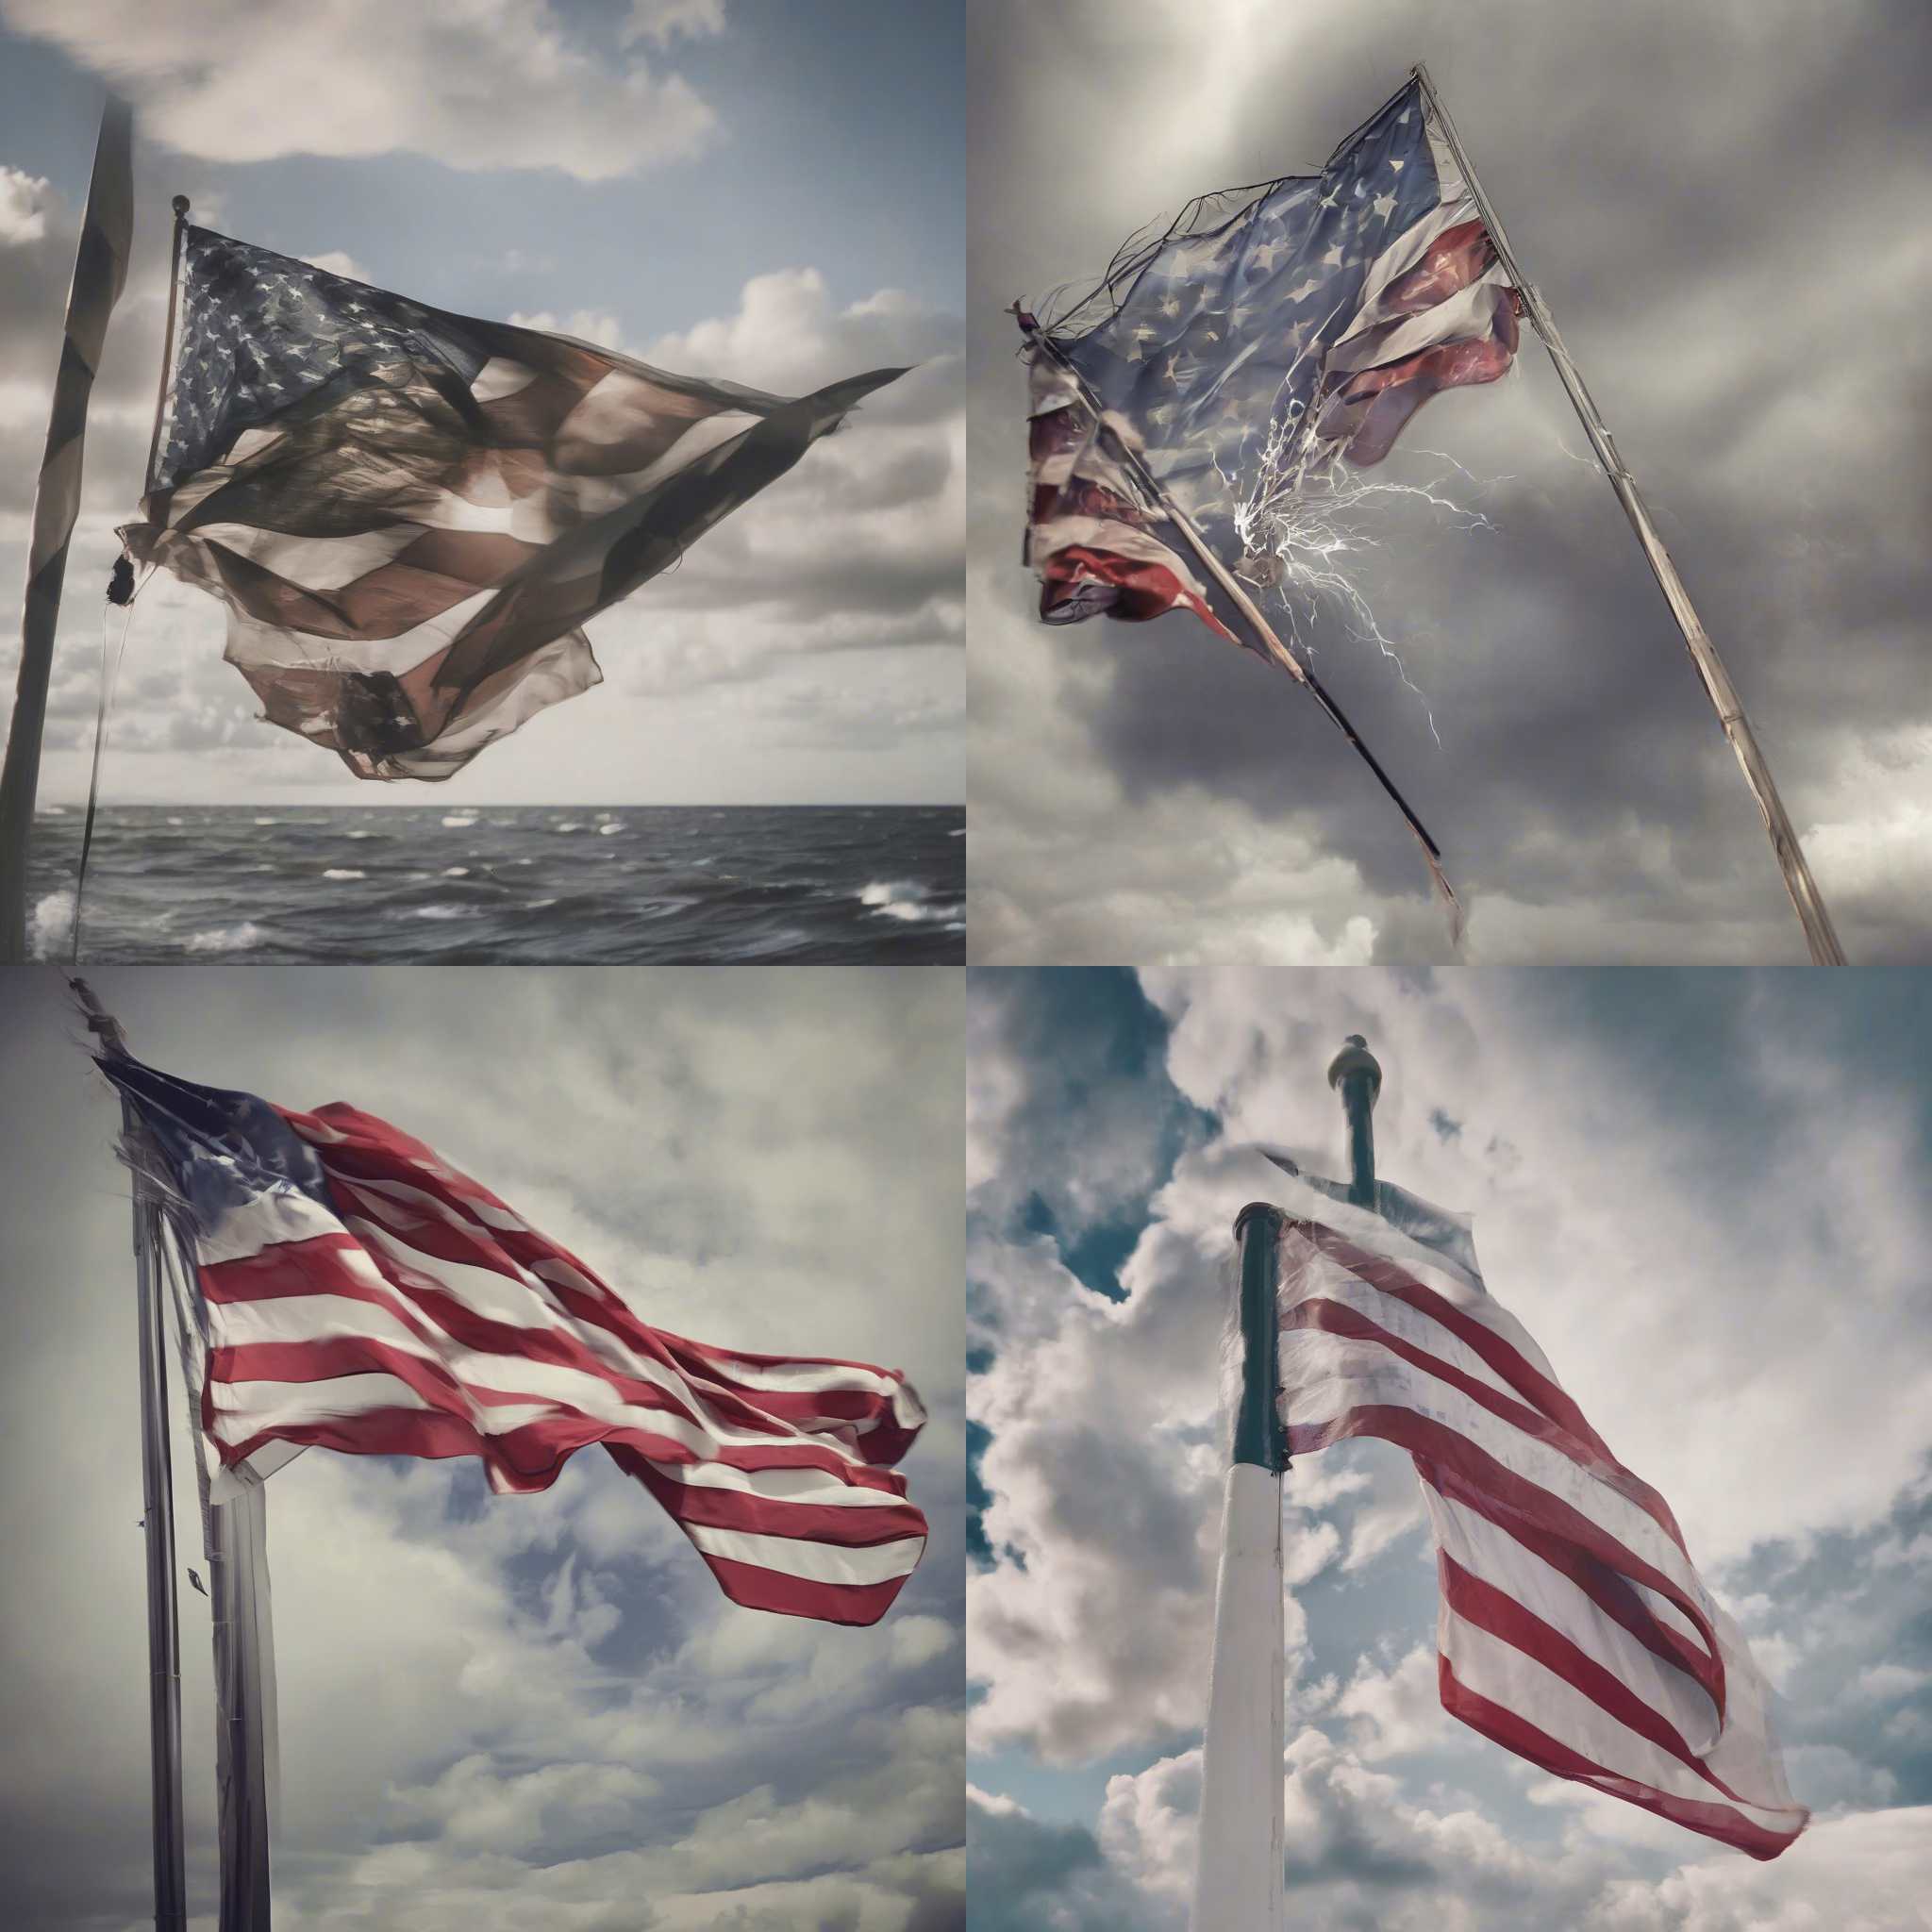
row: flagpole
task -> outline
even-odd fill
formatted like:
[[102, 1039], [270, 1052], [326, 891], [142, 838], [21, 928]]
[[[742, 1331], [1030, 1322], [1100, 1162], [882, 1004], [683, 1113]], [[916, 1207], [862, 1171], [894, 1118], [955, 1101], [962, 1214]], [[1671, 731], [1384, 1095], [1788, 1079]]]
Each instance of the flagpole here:
[[79, 509], [87, 409], [110, 313], [125, 283], [132, 230], [131, 116], [126, 105], [111, 97], [105, 103], [65, 315], [62, 353], [54, 389], [48, 433], [33, 507], [15, 700], [0, 777], [0, 962], [22, 963], [27, 958], [26, 920], [27, 872], [52, 660], [69, 547]]
[[1381, 1069], [1360, 1034], [1351, 1034], [1328, 1068], [1328, 1085], [1341, 1093], [1350, 1141], [1350, 1200], [1354, 1205], [1373, 1208], [1375, 1202], [1375, 1182], [1373, 1113], [1381, 1084]]
[[1813, 964], [1846, 964], [1835, 930], [1731, 679], [1701, 621], [1589, 391], [1563, 343], [1541, 294], [1523, 273], [1425, 66], [1419, 63], [1412, 69], [1426, 103], [1460, 169], [1500, 261], [1525, 306], [1601, 465], [1627, 517], [1682, 634], [1692, 661], [1762, 814], [1787, 890], [1805, 932]]
[[1198, 1859], [1190, 1932], [1279, 1932], [1284, 1913], [1284, 1581], [1281, 1501], [1287, 1445], [1278, 1414], [1278, 1330], [1275, 1313], [1276, 1259], [1283, 1215], [1271, 1204], [1257, 1201], [1243, 1208], [1234, 1225], [1241, 1255], [1239, 1312], [1242, 1345], [1241, 1383], [1224, 1486], [1208, 1722], [1204, 1740]]
[[[1254, 633], [1265, 658], [1291, 674], [1309, 693], [1365, 762], [1424, 849], [1432, 878], [1449, 904], [1457, 935], [1461, 933], [1461, 908], [1442, 870], [1440, 847], [1314, 672], [1290, 651], [1233, 574], [1229, 572], [1185, 511], [1173, 502], [1138, 454], [1124, 439], [1116, 439], [1125, 464], [1141, 487], [1176, 528]], [[1028, 341], [1047, 355], [1074, 382], [1098, 423], [1105, 417], [1105, 406], [1079, 370], [1017, 302], [1013, 311]]]
[[[142, 1189], [137, 1176], [132, 1198], [133, 1243], [136, 1268], [143, 1501], [147, 1580], [153, 1862], [156, 1932], [187, 1932], [182, 1800], [179, 1648], [169, 1424], [167, 1419], [164, 1330], [157, 1281], [159, 1271], [159, 1207]], [[69, 983], [106, 1055], [123, 1057], [128, 1051], [119, 1023], [102, 1008], [87, 982], [75, 976]], [[143, 1131], [131, 1103], [122, 1102], [124, 1141], [131, 1146]]]

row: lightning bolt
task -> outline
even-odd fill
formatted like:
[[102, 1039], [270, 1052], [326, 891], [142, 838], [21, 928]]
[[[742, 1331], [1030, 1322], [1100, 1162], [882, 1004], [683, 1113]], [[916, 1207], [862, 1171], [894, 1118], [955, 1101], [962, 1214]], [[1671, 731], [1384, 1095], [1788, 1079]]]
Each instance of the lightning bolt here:
[[[1354, 558], [1382, 545], [1374, 532], [1376, 505], [1383, 498], [1407, 498], [1425, 504], [1465, 532], [1495, 529], [1489, 517], [1442, 492], [1442, 486], [1366, 478], [1342, 463], [1340, 441], [1317, 433], [1318, 411], [1294, 399], [1272, 412], [1264, 442], [1252, 474], [1244, 477], [1215, 461], [1246, 555], [1240, 574], [1251, 586], [1276, 592], [1291, 641], [1313, 655], [1313, 633], [1323, 610], [1340, 611], [1346, 632], [1359, 643], [1375, 647], [1422, 706], [1433, 738], [1441, 743], [1428, 697], [1408, 675], [1404, 658], [1380, 623], [1354, 573]], [[1459, 464], [1439, 452], [1424, 451], [1476, 487], [1483, 487]], [[1282, 392], [1292, 391], [1294, 370], [1309, 352], [1304, 350], [1283, 378]]]

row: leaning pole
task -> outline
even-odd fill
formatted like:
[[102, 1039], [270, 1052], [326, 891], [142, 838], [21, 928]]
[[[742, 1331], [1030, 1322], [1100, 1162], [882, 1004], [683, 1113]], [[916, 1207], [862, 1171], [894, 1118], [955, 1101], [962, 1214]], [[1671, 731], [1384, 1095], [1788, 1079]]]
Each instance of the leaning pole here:
[[[1199, 1851], [1190, 1932], [1280, 1932], [1284, 1919], [1284, 1744], [1285, 1703], [1282, 1476], [1288, 1465], [1286, 1429], [1278, 1406], [1277, 1258], [1284, 1216], [1272, 1203], [1253, 1202], [1242, 1208], [1234, 1226], [1240, 1253], [1241, 1380], [1224, 1489], [1208, 1720], [1204, 1742]], [[1354, 1035], [1330, 1065], [1327, 1079], [1341, 1096], [1349, 1132], [1351, 1201], [1368, 1208], [1375, 1200], [1372, 1116], [1382, 1074], [1361, 1036]]]

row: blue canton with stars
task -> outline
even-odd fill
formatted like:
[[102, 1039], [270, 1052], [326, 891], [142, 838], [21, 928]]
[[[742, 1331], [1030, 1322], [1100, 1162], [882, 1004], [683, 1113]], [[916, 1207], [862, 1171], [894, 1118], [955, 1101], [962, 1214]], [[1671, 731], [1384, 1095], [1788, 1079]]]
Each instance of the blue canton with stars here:
[[346, 371], [408, 363], [445, 367], [469, 383], [490, 353], [458, 318], [206, 229], [185, 230], [175, 380], [151, 488], [163, 491], [223, 458], [240, 433], [267, 422]]
[[1284, 179], [1218, 229], [1171, 237], [1147, 256], [1111, 317], [1083, 337], [1058, 342], [1103, 401], [1140, 428], [1151, 470], [1231, 566], [1243, 551], [1231, 521], [1235, 500], [1222, 475], [1252, 476], [1273, 423], [1306, 412], [1314, 397], [1325, 351], [1353, 332], [1369, 267], [1393, 241], [1438, 206], [1441, 195], [1418, 84], [1410, 83], [1317, 176]]
[[133, 1105], [165, 1159], [171, 1178], [203, 1233], [211, 1230], [225, 1215], [278, 1188], [291, 1188], [332, 1208], [321, 1159], [267, 1102], [248, 1093], [208, 1088], [176, 1078], [127, 1058], [102, 1057], [96, 1065]]

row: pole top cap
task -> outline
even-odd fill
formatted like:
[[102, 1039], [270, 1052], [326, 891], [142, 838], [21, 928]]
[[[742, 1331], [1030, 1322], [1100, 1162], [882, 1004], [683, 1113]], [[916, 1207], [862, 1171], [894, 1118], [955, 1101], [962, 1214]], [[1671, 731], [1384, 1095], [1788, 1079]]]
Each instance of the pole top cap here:
[[190, 210], [191, 204], [188, 196], [176, 194], [172, 201], [173, 211], [177, 220], [185, 219]]
[[1370, 1106], [1378, 1098], [1381, 1080], [1380, 1064], [1369, 1051], [1363, 1036], [1353, 1033], [1329, 1065], [1327, 1078], [1332, 1089], [1339, 1089], [1351, 1074], [1367, 1074]]
[[1234, 1236], [1237, 1241], [1241, 1240], [1250, 1220], [1257, 1215], [1270, 1217], [1277, 1224], [1285, 1218], [1280, 1208], [1272, 1203], [1260, 1201], [1247, 1203], [1241, 1210], [1234, 1223]]

